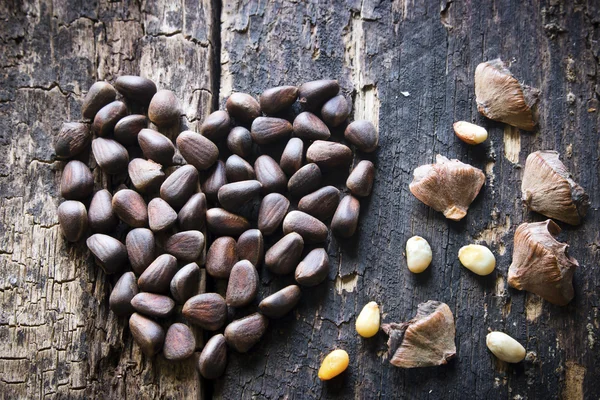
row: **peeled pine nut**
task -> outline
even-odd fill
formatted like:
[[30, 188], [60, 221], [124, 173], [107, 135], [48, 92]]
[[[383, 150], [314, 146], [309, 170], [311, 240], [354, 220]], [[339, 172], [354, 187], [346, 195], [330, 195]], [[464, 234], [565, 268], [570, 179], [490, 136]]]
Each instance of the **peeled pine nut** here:
[[494, 255], [487, 247], [480, 245], [475, 245], [468, 245], [461, 248], [458, 253], [458, 257], [463, 266], [480, 276], [488, 275], [495, 269], [496, 261]]
[[479, 144], [483, 142], [488, 138], [488, 134], [486, 129], [477, 125], [464, 121], [457, 121], [453, 126], [456, 136], [464, 142], [473, 145]]
[[406, 242], [406, 253], [408, 269], [414, 273], [421, 273], [429, 266], [432, 260], [432, 251], [428, 242], [423, 238], [419, 236], [413, 236]]
[[329, 380], [340, 374], [345, 371], [348, 366], [349, 362], [349, 357], [346, 351], [339, 349], [337, 349], [328, 354], [323, 361], [319, 370], [318, 375], [321, 380]]
[[378, 304], [373, 301], [365, 305], [357, 318], [356, 323], [356, 330], [359, 335], [365, 338], [369, 338], [375, 336], [379, 330], [380, 326], [380, 313]]
[[488, 334], [486, 338], [486, 344], [489, 350], [500, 360], [511, 363], [517, 363], [523, 360], [526, 355], [526, 350], [520, 343], [508, 335], [502, 332], [495, 331]]

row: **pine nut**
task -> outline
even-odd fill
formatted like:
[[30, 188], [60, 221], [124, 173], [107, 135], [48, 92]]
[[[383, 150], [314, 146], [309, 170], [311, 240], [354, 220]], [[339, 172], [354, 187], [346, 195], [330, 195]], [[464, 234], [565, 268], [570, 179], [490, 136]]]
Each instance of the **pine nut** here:
[[517, 363], [523, 360], [526, 355], [526, 350], [520, 343], [508, 335], [502, 332], [495, 331], [488, 334], [486, 338], [486, 344], [489, 350], [500, 360], [511, 363]]
[[464, 121], [457, 121], [453, 126], [456, 136], [464, 142], [473, 145], [479, 144], [485, 141], [488, 137], [488, 133], [486, 129], [477, 125]]
[[459, 251], [458, 257], [462, 265], [476, 274], [482, 276], [488, 275], [495, 269], [496, 261], [494, 255], [487, 247], [480, 245], [472, 245], [463, 246]]
[[319, 370], [318, 375], [321, 380], [329, 380], [340, 374], [345, 371], [348, 366], [349, 362], [349, 357], [346, 351], [340, 349], [336, 349], [327, 355], [323, 361]]
[[356, 330], [361, 337], [368, 338], [375, 336], [379, 330], [380, 326], [380, 312], [378, 304], [373, 301], [365, 305], [357, 318], [356, 323]]
[[423, 238], [419, 236], [413, 236], [406, 242], [406, 253], [408, 269], [414, 273], [420, 273], [427, 269], [432, 260], [432, 251], [428, 242]]

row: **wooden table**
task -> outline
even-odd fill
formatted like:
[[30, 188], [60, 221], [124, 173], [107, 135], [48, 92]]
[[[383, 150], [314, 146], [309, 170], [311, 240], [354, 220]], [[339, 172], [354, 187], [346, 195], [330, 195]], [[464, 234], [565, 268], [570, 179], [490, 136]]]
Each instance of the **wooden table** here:
[[[494, 1], [253, 1], [209, 2], [152, 0], [115, 2], [6, 0], [0, 3], [0, 155], [0, 393], [2, 398], [355, 398], [460, 399], [471, 398], [590, 399], [600, 397], [599, 257], [600, 5], [596, 0]], [[225, 378], [213, 383], [199, 380], [192, 361], [174, 366], [159, 356], [154, 361], [143, 357], [133, 343], [125, 322], [108, 311], [108, 296], [112, 283], [94, 264], [84, 245], [67, 245], [60, 236], [56, 214], [61, 163], [55, 159], [51, 140], [64, 120], [79, 120], [83, 95], [96, 79], [115, 80], [121, 74], [139, 74], [175, 91], [182, 101], [189, 126], [194, 129], [235, 90], [258, 95], [268, 87], [323, 78], [338, 78], [344, 93], [354, 98], [354, 119], [371, 119], [380, 129], [380, 149], [371, 157], [378, 169], [372, 197], [361, 202], [360, 229], [353, 239], [329, 243], [331, 270], [327, 282], [305, 293], [295, 313], [272, 323], [262, 342], [246, 355], [231, 354]], [[519, 191], [524, 162], [530, 151], [554, 148], [592, 199], [591, 209], [582, 227], [564, 227], [560, 239], [570, 244], [570, 253], [581, 263], [575, 275], [576, 298], [566, 307], [554, 307], [536, 296], [507, 287], [514, 229], [522, 222], [544, 219], [523, 209]], [[457, 358], [444, 367], [415, 370], [398, 370], [386, 361], [384, 333], [366, 341], [359, 338], [354, 329], [355, 316], [370, 299], [381, 304], [384, 322], [409, 320], [420, 303], [430, 298], [448, 303], [456, 319]], [[528, 134], [484, 118], [475, 110], [473, 75], [478, 63], [501, 56], [520, 80], [541, 90], [539, 129]], [[450, 222], [415, 199], [407, 189], [415, 166], [432, 162], [438, 153], [467, 162], [486, 171], [486, 185], [462, 222]], [[522, 342], [530, 353], [530, 360], [513, 366], [498, 362], [484, 346], [488, 330], [503, 330]], [[477, 277], [459, 265], [458, 248], [473, 241], [487, 244], [497, 256], [498, 268], [491, 276]], [[409, 274], [403, 254], [405, 240], [418, 233], [432, 244], [434, 260], [426, 274]], [[322, 356], [338, 346], [349, 351], [351, 363], [344, 377], [325, 384], [316, 378]], [[458, 120], [472, 121], [487, 127], [491, 139], [477, 147], [466, 146], [453, 135], [452, 123]], [[260, 297], [291, 281], [264, 279]], [[98, 188], [108, 182], [98, 169], [94, 170]]]

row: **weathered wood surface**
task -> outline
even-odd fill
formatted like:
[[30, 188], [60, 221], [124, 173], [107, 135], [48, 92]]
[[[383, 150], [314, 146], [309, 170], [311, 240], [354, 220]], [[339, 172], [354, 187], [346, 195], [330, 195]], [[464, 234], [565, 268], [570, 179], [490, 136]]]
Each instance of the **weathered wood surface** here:
[[[380, 148], [373, 158], [378, 168], [372, 198], [361, 202], [361, 218], [356, 238], [328, 247], [333, 266], [327, 284], [305, 293], [296, 315], [271, 323], [266, 339], [247, 356], [231, 357], [226, 377], [217, 383], [215, 393], [221, 398], [243, 397], [274, 398], [555, 398], [598, 398], [598, 285], [599, 125], [599, 4], [593, 1], [567, 2], [545, 1], [530, 5], [517, 1], [475, 2], [404, 1], [384, 2], [366, 0], [351, 2], [234, 2], [223, 4], [221, 31], [221, 102], [233, 90], [258, 94], [265, 88], [280, 84], [295, 84], [320, 77], [338, 77], [345, 93], [355, 98], [354, 118], [369, 118], [379, 126]], [[571, 245], [571, 252], [582, 264], [575, 275], [576, 299], [567, 307], [559, 308], [507, 287], [506, 278], [512, 251], [512, 234], [520, 222], [542, 219], [523, 210], [520, 199], [520, 181], [526, 156], [537, 149], [556, 149], [592, 198], [592, 209], [582, 228], [566, 228], [561, 237]], [[449, 304], [456, 318], [458, 357], [447, 366], [420, 370], [400, 370], [390, 366], [384, 356], [386, 338], [381, 332], [375, 339], [361, 340], [354, 331], [355, 316], [370, 299], [382, 304], [384, 321], [403, 321], [412, 318], [419, 303], [432, 298]], [[477, 63], [498, 57], [511, 62], [513, 72], [524, 82], [542, 90], [540, 129], [533, 134], [521, 133], [479, 116], [474, 100], [473, 75]], [[437, 153], [471, 163], [487, 172], [487, 184], [462, 223], [451, 223], [416, 200], [407, 189], [415, 166], [433, 162]], [[535, 360], [511, 367], [495, 362], [484, 344], [488, 329], [507, 331], [536, 355]], [[489, 244], [498, 257], [498, 271], [485, 278], [474, 276], [458, 264], [457, 249], [475, 240]], [[409, 274], [402, 255], [405, 240], [416, 233], [429, 239], [434, 253], [434, 263], [422, 277]], [[315, 377], [322, 356], [336, 347], [346, 348], [352, 361], [344, 379], [324, 384]], [[490, 142], [471, 148], [455, 138], [451, 123], [462, 119], [479, 123], [489, 128]], [[263, 286], [265, 294], [276, 288]]]
[[[77, 246], [67, 244], [59, 232], [56, 214], [59, 198], [60, 173], [65, 163], [55, 161], [52, 140], [63, 121], [81, 119], [81, 99], [92, 83], [100, 79], [112, 80], [122, 74], [141, 74], [154, 80], [159, 86], [173, 89], [182, 101], [186, 120], [192, 127], [211, 111], [213, 100], [213, 5], [209, 2], [94, 2], [24, 1], [1, 1], [0, 56], [1, 79], [0, 94], [0, 273], [0, 398], [12, 399], [47, 398], [201, 398], [203, 391], [192, 360], [174, 365], [159, 357], [152, 361], [144, 357], [132, 341], [126, 319], [118, 319], [108, 309], [108, 297], [115, 278], [108, 279], [94, 263], [84, 243]], [[98, 188], [110, 183], [97, 167], [94, 172]]]
[[[72, 398], [195, 398], [204, 395], [220, 398], [565, 398], [600, 398], [598, 335], [600, 237], [599, 231], [600, 111], [600, 6], [597, 1], [485, 2], [408, 1], [290, 2], [286, 1], [176, 2], [40, 2], [1, 2], [0, 175], [0, 393], [7, 398], [67, 397]], [[380, 150], [370, 158], [378, 165], [373, 197], [361, 202], [361, 218], [356, 238], [328, 245], [332, 267], [327, 282], [306, 292], [296, 313], [271, 323], [265, 339], [247, 355], [231, 354], [226, 376], [215, 383], [199, 382], [190, 363], [174, 369], [159, 358], [153, 362], [142, 357], [132, 342], [127, 328], [107, 310], [110, 281], [95, 267], [84, 246], [67, 246], [58, 232], [56, 215], [61, 164], [53, 159], [52, 138], [63, 120], [79, 118], [82, 95], [96, 79], [111, 79], [123, 73], [139, 73], [179, 93], [192, 128], [233, 90], [258, 94], [267, 87], [327, 77], [338, 78], [345, 93], [354, 99], [354, 117], [370, 119], [380, 128]], [[575, 274], [576, 300], [561, 309], [506, 286], [514, 229], [523, 221], [542, 220], [521, 207], [519, 186], [526, 154], [539, 149], [555, 149], [591, 197], [592, 207], [582, 227], [565, 229], [561, 236], [581, 266]], [[362, 341], [353, 330], [356, 313], [371, 299], [381, 303], [384, 322], [410, 320], [420, 302], [433, 298], [448, 303], [457, 321], [457, 358], [445, 367], [404, 371], [390, 366], [385, 357], [385, 335]], [[474, 104], [473, 73], [478, 62], [498, 57], [510, 62], [513, 73], [525, 83], [541, 89], [539, 130], [524, 134], [480, 117]], [[415, 166], [433, 161], [437, 152], [472, 164], [486, 171], [487, 184], [462, 223], [451, 223], [416, 200], [407, 189]], [[484, 345], [488, 329], [503, 330], [524, 343], [533, 360], [512, 366], [496, 362]], [[487, 278], [476, 277], [459, 265], [456, 255], [460, 246], [475, 241], [488, 244], [497, 255], [498, 270]], [[435, 260], [427, 272], [419, 276], [408, 273], [402, 253], [406, 239], [416, 233], [430, 240]], [[338, 346], [348, 350], [352, 363], [342, 379], [323, 384], [315, 376], [323, 355]], [[491, 140], [478, 148], [465, 145], [455, 138], [450, 125], [461, 118], [487, 126]], [[261, 298], [290, 282], [262, 274]], [[96, 171], [98, 186], [108, 182]], [[212, 62], [220, 50], [220, 69]]]

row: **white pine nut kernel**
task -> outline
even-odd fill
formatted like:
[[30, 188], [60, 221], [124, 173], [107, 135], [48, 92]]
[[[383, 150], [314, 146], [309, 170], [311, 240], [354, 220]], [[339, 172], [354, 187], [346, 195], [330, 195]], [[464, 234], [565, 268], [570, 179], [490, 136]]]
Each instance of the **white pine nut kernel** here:
[[457, 121], [453, 126], [456, 136], [464, 142], [473, 145], [479, 144], [485, 141], [488, 137], [488, 133], [486, 129], [477, 125], [464, 121]]
[[379, 330], [380, 326], [380, 312], [378, 304], [373, 301], [365, 305], [357, 318], [356, 323], [356, 330], [361, 337], [368, 338], [375, 336]]
[[510, 336], [502, 332], [495, 331], [488, 334], [486, 338], [486, 344], [489, 350], [500, 360], [511, 363], [517, 363], [523, 360], [526, 355], [526, 350], [521, 344]]
[[489, 275], [495, 269], [496, 263], [494, 255], [486, 246], [471, 244], [461, 248], [458, 253], [458, 257], [462, 265], [476, 274], [482, 276]]
[[428, 242], [423, 238], [419, 236], [413, 236], [406, 242], [406, 253], [408, 269], [414, 273], [421, 273], [429, 266], [432, 260], [432, 251]]

